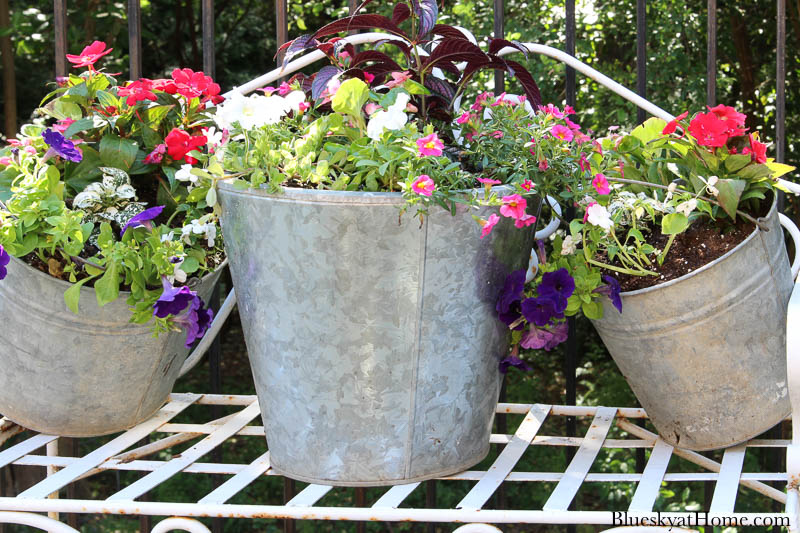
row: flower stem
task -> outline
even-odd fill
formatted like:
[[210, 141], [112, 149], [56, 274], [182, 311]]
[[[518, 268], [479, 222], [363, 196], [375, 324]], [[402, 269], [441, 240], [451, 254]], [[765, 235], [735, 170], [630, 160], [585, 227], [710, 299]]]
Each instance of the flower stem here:
[[658, 257], [658, 262], [659, 266], [662, 265], [665, 258], [677, 234], [671, 234], [666, 245], [664, 249]]

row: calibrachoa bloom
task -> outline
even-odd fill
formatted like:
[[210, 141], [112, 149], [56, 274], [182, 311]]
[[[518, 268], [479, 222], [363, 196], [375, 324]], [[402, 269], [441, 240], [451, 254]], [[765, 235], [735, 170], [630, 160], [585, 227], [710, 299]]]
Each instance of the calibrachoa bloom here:
[[435, 189], [436, 187], [435, 183], [428, 175], [422, 174], [416, 178], [412, 184], [412, 189], [415, 193], [426, 196], [430, 197]]
[[444, 145], [438, 137], [436, 133], [430, 133], [432, 134], [416, 140], [418, 147], [418, 154], [420, 157], [425, 156], [442, 156]]
[[174, 128], [165, 138], [168, 154], [176, 161], [184, 160], [188, 163], [193, 165], [197, 163], [196, 159], [186, 154], [207, 144], [207, 139], [204, 135], [194, 136], [178, 128]]
[[503, 216], [518, 219], [522, 218], [526, 215], [525, 211], [527, 207], [527, 202], [523, 197], [517, 194], [502, 197], [503, 204], [500, 208], [500, 212]]
[[10, 261], [10, 256], [4, 249], [0, 244], [0, 280], [4, 279], [7, 274], [7, 266]]
[[531, 180], [525, 179], [520, 185], [524, 190], [529, 191], [535, 186]]
[[521, 217], [515, 219], [515, 227], [518, 228], [528, 227], [536, 222], [536, 217], [532, 215], [525, 214]]
[[560, 124], [556, 124], [551, 128], [550, 132], [554, 137], [567, 142], [571, 141], [573, 139], [574, 135], [573, 131], [569, 128]]
[[610, 193], [610, 187], [608, 182], [604, 174], [598, 172], [595, 176], [592, 182], [593, 186], [599, 195], [606, 195]]
[[544, 274], [541, 282], [537, 289], [539, 296], [553, 301], [556, 312], [560, 313], [566, 310], [568, 299], [573, 293], [575, 289], [575, 284], [574, 280], [565, 267], [561, 268], [553, 272], [549, 272]]
[[145, 210], [131, 218], [121, 231], [121, 235], [123, 237], [128, 228], [135, 228], [141, 226], [151, 227], [150, 221], [151, 221], [161, 214], [165, 206], [157, 206]]
[[43, 159], [45, 160], [54, 155], [57, 155], [69, 161], [78, 162], [82, 161], [82, 154], [75, 146], [73, 142], [67, 139], [61, 134], [48, 128], [41, 134], [45, 141], [50, 147], [45, 155]]
[[564, 113], [551, 103], [550, 103], [545, 106], [539, 106], [539, 110], [544, 113], [560, 119], [564, 117]]
[[109, 53], [113, 50], [112, 48], [106, 49], [106, 43], [99, 41], [94, 41], [93, 43], [85, 47], [79, 55], [75, 55], [67, 54], [66, 57], [69, 62], [73, 64], [73, 68], [88, 67], [93, 70], [93, 65], [103, 56]]
[[480, 220], [479, 223], [482, 227], [482, 229], [480, 237], [481, 239], [488, 235], [500, 219], [497, 214], [492, 213], [488, 218], [488, 220]]
[[479, 182], [487, 186], [497, 185], [503, 183], [499, 180], [488, 178], [479, 178], [481, 177], [475, 179]]

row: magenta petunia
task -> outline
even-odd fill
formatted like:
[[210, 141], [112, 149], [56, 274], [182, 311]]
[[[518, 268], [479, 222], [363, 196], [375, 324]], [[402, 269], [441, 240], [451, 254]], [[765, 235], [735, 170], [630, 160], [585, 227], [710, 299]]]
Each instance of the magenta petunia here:
[[444, 145], [438, 137], [436, 133], [432, 133], [429, 135], [416, 140], [418, 148], [418, 154], [420, 157], [425, 156], [442, 156]]
[[479, 222], [482, 227], [480, 238], [483, 238], [489, 234], [500, 219], [499, 216], [493, 213], [488, 218], [488, 220], [482, 220]]
[[598, 194], [602, 195], [606, 195], [610, 193], [610, 188], [609, 184], [605, 175], [601, 173], [597, 173], [593, 179], [592, 184]]
[[422, 174], [417, 177], [412, 184], [412, 188], [413, 192], [421, 195], [430, 197], [435, 189], [436, 187], [435, 183], [428, 175]]
[[556, 124], [551, 128], [550, 133], [556, 138], [568, 142], [572, 140], [574, 136], [574, 134], [572, 130], [566, 126]]
[[526, 214], [527, 202], [523, 197], [517, 194], [502, 197], [503, 204], [500, 208], [500, 212], [503, 216], [518, 219], [523, 218]]

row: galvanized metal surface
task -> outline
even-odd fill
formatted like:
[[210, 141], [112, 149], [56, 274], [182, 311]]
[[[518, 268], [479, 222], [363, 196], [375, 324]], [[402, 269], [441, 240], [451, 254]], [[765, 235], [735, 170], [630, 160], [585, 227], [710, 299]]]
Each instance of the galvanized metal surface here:
[[705, 450], [731, 446], [762, 433], [784, 418], [791, 411], [786, 373], [786, 309], [792, 289], [792, 278], [775, 204], [766, 219], [771, 231], [755, 230], [746, 240], [720, 258], [681, 278], [650, 288], [622, 293], [623, 313], [618, 313], [608, 302], [604, 302], [604, 318], [593, 322], [606, 346], [663, 439], [672, 445], [695, 450]]
[[[22, 426], [42, 432], [65, 436], [87, 436], [107, 434], [127, 429], [152, 416], [166, 400], [189, 351], [185, 346], [186, 332], [173, 332], [154, 338], [150, 326], [129, 323], [131, 315], [124, 291], [117, 300], [101, 308], [97, 304], [93, 288], [81, 288], [79, 316], [68, 310], [64, 301], [64, 291], [71, 285], [32, 268], [16, 258], [12, 258], [7, 277], [0, 286], [0, 363], [0, 413]], [[196, 290], [207, 301], [219, 275], [218, 271], [205, 277]]]
[[[379, 495], [373, 494], [361, 505], [352, 506], [352, 498], [338, 498], [342, 506], [318, 505], [324, 495], [351, 494], [351, 489], [310, 484], [289, 502], [266, 500], [261, 491], [249, 491], [258, 501], [248, 505], [227, 503], [256, 480], [277, 475], [263, 440], [264, 427], [241, 425], [258, 414], [257, 397], [187, 394], [175, 394], [157, 416], [82, 457], [36, 455], [34, 451], [53, 437], [31, 435], [0, 450], [14, 464], [61, 470], [15, 498], [0, 498], [0, 523], [36, 521], [55, 530], [55, 524], [20, 512], [89, 513], [183, 517], [157, 526], [159, 532], [182, 524], [203, 532], [201, 525], [186, 518], [213, 517], [279, 519], [402, 521], [474, 523], [511, 524], [615, 524], [612, 511], [588, 511], [578, 499], [578, 510], [566, 511], [575, 493], [590, 484], [637, 483], [636, 493], [628, 510], [629, 518], [661, 516], [696, 521], [721, 516], [740, 520], [796, 518], [796, 500], [794, 490], [789, 495], [764, 483], [790, 479], [786, 472], [742, 472], [741, 460], [749, 448], [791, 449], [794, 445], [788, 440], [753, 440], [726, 453], [721, 464], [695, 452], [669, 446], [655, 434], [630, 420], [646, 417], [644, 410], [632, 408], [554, 406], [535, 404], [498, 404], [496, 412], [524, 415], [512, 433], [491, 435], [489, 442], [506, 446], [486, 469], [461, 472], [438, 480], [439, 486], [464, 497], [454, 508], [409, 507], [403, 503], [421, 487], [417, 484], [388, 487]], [[198, 486], [211, 486], [203, 476], [222, 474], [232, 475], [229, 481], [194, 503], [167, 501], [137, 501], [141, 488], [154, 488], [180, 473], [196, 477]], [[90, 475], [110, 470], [137, 471], [150, 474], [122, 490], [132, 494], [94, 493], [90, 499], [50, 499], [48, 495]], [[716, 488], [712, 514], [690, 510], [667, 512], [655, 501], [661, 486], [678, 491], [689, 481], [713, 483]], [[653, 450], [644, 472], [590, 472], [597, 454], [613, 452], [620, 460], [640, 449]], [[496, 509], [491, 496], [505, 483], [532, 483], [529, 493], [544, 495], [529, 508]], [[265, 452], [249, 464], [199, 462], [221, 445], [254, 447], [247, 439], [257, 439]], [[735, 513], [736, 489], [753, 490], [787, 506], [786, 513]], [[574, 460], [565, 471], [543, 472], [529, 470], [555, 446], [576, 451]], [[560, 434], [542, 434], [541, 427], [564, 428], [564, 416], [594, 419], [584, 436], [567, 438]], [[202, 424], [174, 424], [169, 421], [192, 405], [206, 405]], [[242, 409], [218, 420], [209, 415], [214, 405], [238, 406]], [[669, 472], [670, 456], [676, 455], [690, 462], [671, 465], [681, 472]], [[621, 438], [607, 438], [614, 426], [629, 433]], [[150, 434], [150, 445], [136, 447], [144, 435]], [[168, 448], [170, 459], [158, 459], [160, 452]], [[530, 460], [524, 468], [516, 463], [524, 456]], [[540, 483], [551, 483], [549, 491]], [[693, 463], [699, 468], [686, 468]]]
[[534, 233], [517, 229], [506, 219], [484, 240], [472, 214], [488, 214], [459, 206], [456, 216], [437, 207], [421, 223], [409, 213], [399, 218], [404, 201], [400, 193], [363, 193], [286, 189], [284, 195], [270, 195], [261, 190], [243, 192], [222, 184], [219, 194], [222, 211], [221, 221], [248, 352], [266, 427], [273, 468], [302, 481], [348, 485], [380, 485], [417, 481], [460, 471], [480, 461], [489, 451], [488, 438], [500, 383], [498, 364], [507, 351], [506, 327], [496, 319], [495, 305], [508, 272], [526, 267]]

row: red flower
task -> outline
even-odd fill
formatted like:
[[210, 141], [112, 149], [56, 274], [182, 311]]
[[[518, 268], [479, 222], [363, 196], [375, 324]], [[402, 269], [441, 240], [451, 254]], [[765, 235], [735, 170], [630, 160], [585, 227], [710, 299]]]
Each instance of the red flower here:
[[744, 127], [746, 118], [745, 114], [737, 112], [734, 108], [727, 106], [719, 105], [713, 108], [709, 107], [709, 111], [714, 114], [720, 119], [727, 123], [729, 136], [737, 136], [744, 135], [745, 131]]
[[127, 86], [119, 88], [118, 92], [118, 96], [123, 97], [127, 97], [126, 104], [129, 106], [133, 106], [138, 102], [146, 100], [155, 101], [157, 100], [157, 96], [152, 92], [153, 86], [153, 81], [142, 77], [140, 80], [129, 83]]
[[662, 135], [668, 135], [674, 133], [678, 125], [679, 121], [685, 119], [688, 115], [688, 111], [684, 112], [677, 117], [668, 123], [662, 131]]
[[713, 147], [720, 147], [725, 145], [730, 135], [730, 131], [727, 121], [721, 119], [713, 112], [707, 113], [700, 113], [690, 122], [689, 129], [689, 133], [696, 139], [698, 144], [702, 146]]
[[751, 159], [757, 163], [766, 163], [767, 159], [766, 155], [767, 145], [758, 141], [757, 134], [750, 134], [749, 137], [750, 143], [750, 147], [744, 147], [741, 154], [751, 154]]
[[172, 77], [174, 81], [175, 91], [189, 99], [203, 96], [202, 102], [211, 101], [215, 104], [220, 102], [224, 99], [219, 95], [220, 89], [218, 84], [214, 83], [211, 77], [206, 75], [202, 72], [195, 72], [188, 68], [182, 69], [174, 69], [172, 73]]
[[152, 88], [155, 90], [162, 90], [167, 93], [172, 95], [176, 94], [177, 90], [176, 84], [173, 80], [163, 79], [153, 80]]
[[69, 62], [74, 64], [72, 68], [78, 68], [88, 66], [92, 69], [95, 62], [99, 60], [99, 58], [109, 53], [113, 50], [112, 48], [106, 49], [106, 43], [99, 41], [95, 41], [90, 45], [86, 46], [79, 55], [75, 55], [67, 54], [66, 57]]
[[186, 154], [207, 144], [207, 139], [204, 135], [196, 136], [192, 136], [188, 133], [175, 127], [166, 137], [165, 140], [168, 155], [176, 161], [184, 160], [188, 163], [193, 165], [197, 163], [196, 159]]

